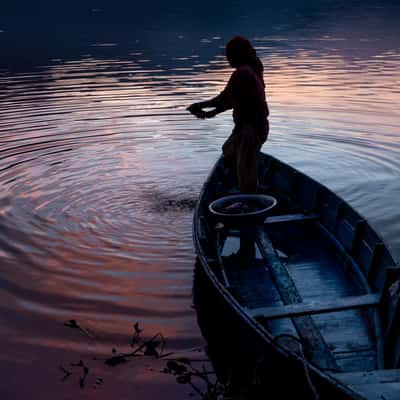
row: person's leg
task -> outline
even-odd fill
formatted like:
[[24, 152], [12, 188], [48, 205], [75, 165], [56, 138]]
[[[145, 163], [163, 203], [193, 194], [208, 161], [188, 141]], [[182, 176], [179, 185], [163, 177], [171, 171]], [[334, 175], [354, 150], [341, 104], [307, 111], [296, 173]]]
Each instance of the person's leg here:
[[[257, 193], [258, 187], [258, 162], [261, 143], [253, 126], [249, 125], [244, 125], [238, 135], [238, 141], [236, 165], [239, 189], [242, 193], [253, 194]], [[243, 260], [248, 261], [254, 259], [256, 254], [255, 243], [255, 231], [253, 226], [248, 228], [242, 228], [240, 231], [240, 249], [239, 253]]]
[[234, 180], [236, 186], [237, 184], [237, 170], [236, 165], [238, 141], [238, 133], [236, 128], [234, 128], [231, 134], [225, 142], [222, 147], [222, 153], [225, 163], [228, 167], [231, 175]]
[[239, 133], [238, 138], [239, 136], [237, 151], [236, 166], [239, 188], [242, 193], [257, 193], [258, 187], [258, 166], [259, 152], [261, 145], [260, 140], [257, 136], [257, 133], [253, 126], [245, 124]]

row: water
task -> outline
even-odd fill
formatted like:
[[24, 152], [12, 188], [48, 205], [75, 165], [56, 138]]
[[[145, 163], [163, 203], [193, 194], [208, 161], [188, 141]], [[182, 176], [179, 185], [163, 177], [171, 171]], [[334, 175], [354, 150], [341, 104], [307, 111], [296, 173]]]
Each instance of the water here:
[[[170, 6], [154, 3], [138, 8], [119, 2], [100, 1], [91, 7], [72, 3], [64, 9], [45, 1], [23, 7], [3, 6], [0, 21], [0, 186], [0, 348], [1, 370], [0, 397], [5, 399], [46, 398], [156, 398], [186, 398], [190, 390], [158, 372], [159, 366], [146, 361], [133, 362], [112, 370], [93, 358], [111, 354], [111, 349], [127, 350], [134, 322], [139, 321], [147, 338], [159, 331], [166, 337], [168, 350], [201, 357], [195, 350], [204, 345], [196, 323], [191, 297], [194, 257], [191, 235], [192, 208], [202, 184], [233, 124], [229, 112], [207, 121], [196, 120], [185, 111], [187, 104], [216, 95], [231, 74], [223, 55], [223, 45], [235, 33], [245, 34], [253, 41], [264, 64], [271, 115], [271, 134], [263, 149], [307, 173], [340, 194], [371, 222], [399, 259], [400, 254], [399, 193], [400, 74], [399, 7], [395, 2], [288, 2], [277, 5], [235, 2], [214, 7], [209, 16], [210, 1], [195, 9], [177, 1]], [[63, 325], [68, 320], [73, 318], [96, 334], [95, 341]], [[83, 359], [91, 368], [84, 391], [79, 388], [80, 369], [69, 365]], [[74, 373], [64, 383], [59, 365]], [[101, 385], [95, 383], [98, 377], [105, 379]]]

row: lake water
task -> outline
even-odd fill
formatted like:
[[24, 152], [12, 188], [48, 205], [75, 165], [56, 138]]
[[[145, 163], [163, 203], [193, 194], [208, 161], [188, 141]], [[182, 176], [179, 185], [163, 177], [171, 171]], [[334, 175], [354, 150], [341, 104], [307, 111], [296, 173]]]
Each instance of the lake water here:
[[[193, 102], [212, 97], [222, 89], [231, 72], [224, 57], [224, 43], [237, 32], [251, 38], [264, 64], [271, 118], [270, 138], [262, 149], [307, 173], [345, 198], [372, 224], [391, 248], [394, 256], [400, 258], [400, 110], [400, 5], [393, 1], [340, 1], [280, 2], [271, 6], [259, 1], [205, 2], [191, 6], [179, 1], [128, 7], [123, 1], [98, 1], [86, 6], [74, 1], [59, 7], [48, 0], [32, 4], [0, 5], [0, 343], [0, 399], [83, 399], [187, 398], [191, 390], [175, 383], [173, 377], [158, 373], [159, 366], [144, 358], [112, 369], [92, 358], [111, 354], [111, 350], [127, 351], [134, 322], [139, 321], [145, 338], [162, 331], [169, 351], [201, 358], [204, 344], [197, 325], [191, 297], [194, 260], [191, 231], [193, 205], [203, 183], [233, 125], [229, 111], [207, 121], [193, 119], [184, 109]], [[95, 335], [94, 339], [63, 325], [73, 318]], [[90, 367], [84, 390], [79, 387], [82, 368], [69, 365], [81, 360]], [[60, 366], [73, 372], [64, 382]]]

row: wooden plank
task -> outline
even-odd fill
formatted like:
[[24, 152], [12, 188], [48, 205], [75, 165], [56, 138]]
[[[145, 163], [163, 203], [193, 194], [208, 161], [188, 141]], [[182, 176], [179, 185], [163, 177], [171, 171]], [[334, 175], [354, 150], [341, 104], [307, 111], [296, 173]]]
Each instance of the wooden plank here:
[[355, 296], [350, 296], [338, 299], [334, 299], [325, 301], [313, 301], [305, 303], [298, 303], [277, 307], [265, 307], [247, 310], [248, 314], [255, 318], [262, 317], [269, 319], [283, 318], [326, 313], [351, 309], [369, 307], [378, 305], [380, 300], [380, 295], [374, 294], [365, 294], [367, 295]]
[[273, 216], [267, 217], [264, 223], [269, 225], [270, 224], [284, 223], [291, 222], [297, 222], [315, 220], [318, 218], [318, 214], [309, 214], [309, 215], [298, 213], [300, 214], [292, 214]]
[[378, 369], [380, 370], [364, 371], [350, 372], [346, 372], [336, 373], [332, 374], [335, 378], [347, 384], [361, 385], [366, 384], [387, 383], [400, 382], [400, 369]]
[[400, 396], [400, 383], [395, 383], [373, 384], [369, 384], [357, 386], [351, 386], [356, 392], [362, 395], [364, 400], [399, 400]]
[[355, 372], [331, 374], [334, 378], [346, 384], [351, 388], [363, 396], [366, 400], [398, 400], [400, 397], [400, 370], [376, 370], [365, 372]]
[[349, 372], [356, 371], [360, 371], [373, 370], [377, 368], [377, 358], [376, 351], [371, 349], [369, 350], [361, 350], [357, 351], [345, 352], [338, 352], [334, 351], [336, 361], [339, 366], [341, 371], [345, 371]]
[[[266, 265], [271, 275], [275, 285], [284, 304], [302, 303], [302, 299], [286, 267], [281, 262], [274, 248], [262, 226], [258, 231], [256, 242], [262, 255]], [[291, 320], [304, 346], [306, 354], [310, 357], [312, 362], [322, 368], [334, 369], [338, 369], [336, 362], [321, 334], [310, 316], [305, 316], [301, 317], [295, 317]]]

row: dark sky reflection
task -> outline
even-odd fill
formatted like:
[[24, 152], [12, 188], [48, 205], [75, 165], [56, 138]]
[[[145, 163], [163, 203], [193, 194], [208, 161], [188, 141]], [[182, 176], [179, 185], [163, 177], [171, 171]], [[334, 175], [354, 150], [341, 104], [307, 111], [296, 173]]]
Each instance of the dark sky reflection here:
[[[233, 35], [239, 33], [250, 37], [265, 36], [305, 37], [312, 40], [322, 34], [346, 40], [343, 50], [348, 57], [368, 57], [385, 48], [397, 47], [400, 30], [396, 17], [400, 10], [400, 4], [392, 1], [377, 2], [372, 0], [347, 2], [330, 0], [301, 2], [295, 1], [273, 2], [257, 1], [212, 2], [207, 0], [196, 7], [183, 1], [153, 2], [98, 1], [90, 5], [80, 2], [68, 2], [68, 6], [48, 0], [37, 2], [3, 2], [0, 6], [0, 47], [7, 56], [0, 59], [0, 67], [12, 70], [25, 70], [48, 62], [52, 59], [75, 59], [87, 54], [97, 57], [121, 57], [126, 59], [130, 52], [142, 51], [149, 57], [152, 65], [165, 62], [164, 52], [168, 58], [174, 55], [187, 55], [189, 50], [207, 62], [215, 52], [212, 39], [215, 35], [222, 39], [221, 45]], [[109, 46], [94, 46], [97, 44], [109, 44]], [[380, 41], [378, 46], [373, 45], [375, 41]], [[342, 47], [339, 42], [336, 46]]]

